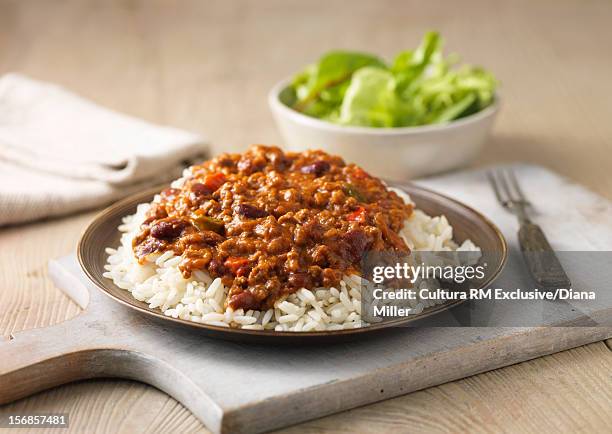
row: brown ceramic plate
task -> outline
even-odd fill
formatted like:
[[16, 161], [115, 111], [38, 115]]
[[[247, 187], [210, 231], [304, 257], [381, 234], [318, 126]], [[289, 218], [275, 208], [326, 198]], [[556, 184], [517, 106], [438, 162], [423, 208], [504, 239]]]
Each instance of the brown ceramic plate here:
[[[360, 328], [335, 331], [295, 332], [286, 332], [247, 330], [222, 327], [168, 317], [156, 309], [149, 308], [147, 304], [134, 299], [129, 292], [118, 287], [110, 280], [103, 276], [107, 255], [104, 248], [119, 246], [120, 233], [117, 229], [124, 216], [134, 213], [137, 204], [151, 201], [154, 195], [161, 190], [156, 188], [130, 197], [111, 206], [98, 215], [83, 233], [78, 246], [78, 258], [83, 271], [94, 284], [108, 296], [137, 312], [149, 315], [164, 321], [199, 332], [210, 337], [248, 342], [267, 343], [307, 343], [337, 340], [363, 336], [372, 332], [404, 325], [449, 309], [463, 302], [463, 300], [452, 300], [423, 310], [421, 314], [395, 320], [391, 320]], [[469, 238], [483, 250], [483, 260], [487, 262], [486, 275], [479, 283], [480, 288], [486, 288], [498, 275], [504, 266], [507, 254], [507, 247], [504, 237], [496, 226], [479, 212], [455, 200], [429, 190], [410, 184], [392, 184], [392, 186], [401, 188], [409, 194], [418, 208], [431, 215], [445, 215], [454, 229], [454, 237], [456, 241], [461, 242]]]

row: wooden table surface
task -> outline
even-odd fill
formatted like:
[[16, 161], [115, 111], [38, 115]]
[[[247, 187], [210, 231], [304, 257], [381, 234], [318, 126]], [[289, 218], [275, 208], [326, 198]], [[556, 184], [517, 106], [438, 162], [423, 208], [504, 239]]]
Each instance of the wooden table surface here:
[[[366, 49], [386, 56], [415, 45], [424, 31], [433, 28], [443, 31], [449, 50], [460, 52], [466, 60], [488, 66], [500, 80], [503, 108], [490, 143], [475, 165], [518, 160], [546, 165], [612, 199], [612, 56], [612, 2], [603, 0], [418, 2], [414, 1], [154, 1], [36, 1], [0, 0], [0, 73], [16, 71], [63, 85], [108, 107], [153, 121], [200, 132], [213, 142], [213, 152], [242, 149], [250, 143], [281, 143], [266, 105], [266, 93], [276, 81], [291, 74], [329, 48]], [[427, 431], [610, 432], [612, 421], [612, 344], [601, 342], [468, 378], [293, 427], [284, 432], [334, 432]], [[80, 233], [92, 216], [92, 212], [0, 230], [0, 333], [5, 337], [20, 330], [54, 324], [79, 313], [79, 307], [51, 285], [46, 269], [46, 260], [73, 251]], [[38, 411], [70, 413], [71, 432], [207, 432], [190, 412], [164, 393], [143, 384], [118, 380], [97, 380], [63, 386], [0, 408], [3, 413]]]

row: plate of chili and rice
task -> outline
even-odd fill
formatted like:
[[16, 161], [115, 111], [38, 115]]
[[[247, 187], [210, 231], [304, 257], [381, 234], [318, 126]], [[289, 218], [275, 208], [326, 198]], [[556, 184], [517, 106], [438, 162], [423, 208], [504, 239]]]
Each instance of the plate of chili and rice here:
[[396, 320], [370, 324], [362, 316], [363, 256], [371, 252], [392, 252], [403, 257], [422, 252], [471, 252], [478, 257], [485, 251], [496, 252], [480, 285], [484, 287], [498, 275], [506, 260], [506, 242], [497, 227], [477, 211], [450, 198], [414, 185], [385, 182], [369, 174], [356, 165], [322, 151], [284, 152], [277, 147], [257, 145], [240, 154], [225, 154], [189, 168], [168, 187], [135, 195], [112, 206], [97, 216], [84, 233], [79, 243], [78, 254], [81, 267], [94, 284], [117, 301], [146, 314], [203, 331], [216, 337], [244, 340], [254, 340], [349, 336], [411, 322], [457, 305], [461, 300], [437, 301], [423, 298], [410, 301], [409, 315]]

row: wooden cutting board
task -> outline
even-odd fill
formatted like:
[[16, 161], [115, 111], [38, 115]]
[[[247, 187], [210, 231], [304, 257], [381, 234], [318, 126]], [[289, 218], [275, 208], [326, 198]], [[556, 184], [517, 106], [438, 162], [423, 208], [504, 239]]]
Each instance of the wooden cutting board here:
[[[0, 343], [0, 403], [6, 403], [44, 389], [75, 380], [97, 377], [121, 377], [145, 382], [167, 392], [192, 411], [213, 432], [259, 432], [296, 423], [592, 342], [612, 337], [612, 290], [595, 303], [547, 304], [545, 316], [541, 305], [531, 302], [471, 302], [469, 308], [473, 318], [487, 318], [490, 324], [506, 325], [515, 320], [520, 327], [441, 327], [397, 329], [363, 341], [315, 347], [267, 347], [210, 340], [194, 332], [168, 325], [138, 314], [115, 302], [90, 285], [79, 269], [74, 254], [50, 262], [49, 270], [54, 282], [85, 310], [77, 317], [51, 327], [20, 332], [9, 341]], [[540, 167], [514, 166], [536, 206], [536, 221], [541, 224], [556, 249], [563, 250], [612, 250], [612, 203]], [[422, 185], [457, 198], [481, 211], [499, 225], [509, 241], [510, 253], [507, 266], [495, 287], [527, 287], [529, 283], [516, 242], [517, 222], [495, 202], [482, 172], [477, 171], [419, 181]], [[565, 265], [571, 278], [583, 287], [611, 285], [612, 273], [610, 267]], [[567, 324], [581, 319], [586, 313], [589, 327], [539, 327], [535, 325]]]

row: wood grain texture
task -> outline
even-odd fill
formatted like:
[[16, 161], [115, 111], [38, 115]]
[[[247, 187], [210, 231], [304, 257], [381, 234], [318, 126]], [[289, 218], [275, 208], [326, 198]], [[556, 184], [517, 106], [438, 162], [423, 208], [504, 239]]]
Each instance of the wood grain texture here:
[[[388, 432], [540, 432], [545, 431], [568, 432], [606, 432], [610, 425], [608, 411], [612, 403], [612, 390], [609, 386], [612, 373], [612, 352], [600, 342], [428, 389], [397, 398], [306, 423], [280, 431], [287, 434], [303, 433], [361, 432], [365, 433]], [[65, 432], [76, 433], [86, 432], [131, 434], [136, 433], [190, 432], [204, 433], [208, 432], [190, 412], [162, 392], [139, 383], [111, 380], [96, 380], [72, 384], [51, 390], [0, 408], [0, 414], [12, 414], [30, 411], [65, 412], [71, 415], [71, 428]], [[21, 430], [34, 433], [41, 431]]]
[[[612, 406], [612, 390], [609, 386], [612, 379], [612, 353], [600, 342], [465, 379], [333, 416], [306, 423], [283, 431], [284, 434], [307, 433], [340, 432], [350, 433], [403, 432], [409, 433], [437, 432], [608, 432], [610, 428], [609, 410]], [[591, 404], [587, 414], [575, 410], [583, 407], [583, 401], [587, 396]]]
[[[611, 59], [606, 54], [612, 34], [612, 4], [604, 0], [528, 1], [496, 2], [468, 0], [459, 3], [403, 1], [350, 1], [350, 8], [342, 1], [155, 1], [34, 1], [0, 0], [0, 72], [17, 71], [64, 85], [107, 106], [153, 121], [190, 129], [207, 135], [216, 145], [214, 151], [242, 148], [252, 142], [280, 143], [264, 100], [267, 91], [279, 78], [289, 75], [328, 48], [339, 47], [372, 50], [388, 55], [414, 44], [424, 29], [439, 28], [447, 38], [449, 49], [460, 52], [467, 60], [489, 66], [501, 80], [503, 105], [492, 141], [475, 165], [517, 159], [546, 165], [612, 199], [610, 138], [612, 134]], [[591, 373], [609, 388], [610, 377], [601, 377], [602, 362], [610, 351], [600, 343], [456, 382], [301, 426], [312, 431], [331, 431], [345, 424], [358, 431], [417, 427], [421, 430], [449, 431], [448, 420], [459, 420], [463, 429], [474, 431], [479, 421], [492, 430], [542, 431], [557, 419], [575, 418], [575, 430], [597, 431], [605, 412], [606, 387], [589, 387]], [[38, 224], [0, 230], [0, 332], [7, 337], [14, 331], [56, 323], [77, 313], [78, 307], [49, 283], [44, 265], [49, 258], [70, 252], [91, 213]], [[149, 432], [201, 430], [199, 423], [183, 408], [157, 390], [140, 384], [116, 381], [96, 381], [62, 387], [1, 409], [69, 409], [74, 422], [71, 432]]]
[[48, 260], [73, 249], [82, 231], [93, 214], [89, 213], [32, 225], [24, 225], [7, 228], [0, 231], [0, 283], [0, 333], [7, 338], [15, 331], [39, 327], [56, 323], [76, 315], [79, 311], [78, 306], [60, 291], [54, 287], [48, 278], [47, 269]]

